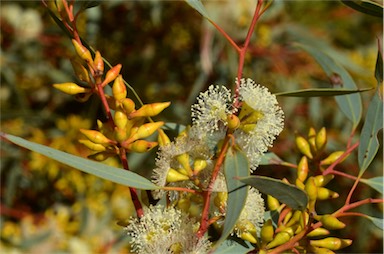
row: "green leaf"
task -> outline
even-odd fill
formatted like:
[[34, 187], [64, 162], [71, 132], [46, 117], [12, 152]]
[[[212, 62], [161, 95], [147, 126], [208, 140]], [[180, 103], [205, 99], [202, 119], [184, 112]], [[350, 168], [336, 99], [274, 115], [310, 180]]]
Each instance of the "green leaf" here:
[[368, 185], [382, 194], [383, 194], [383, 189], [384, 185], [383, 183], [384, 179], [383, 176], [378, 176], [380, 177], [376, 177], [368, 179], [360, 179], [360, 181]]
[[210, 19], [206, 10], [204, 6], [200, 0], [185, 0], [189, 5], [197, 11], [204, 17], [209, 20], [210, 20]]
[[261, 192], [265, 194], [270, 195], [278, 199], [282, 203], [286, 204], [293, 209], [298, 210], [303, 210], [307, 208], [308, 198], [305, 192], [294, 185], [285, 183], [280, 180], [274, 179], [269, 177], [261, 176], [255, 176], [253, 175], [248, 177], [239, 178], [240, 181], [249, 185], [257, 189]]
[[267, 152], [262, 155], [261, 160], [259, 164], [260, 165], [281, 165], [284, 161], [278, 157], [275, 153], [271, 152]]
[[[358, 90], [356, 85], [352, 78], [347, 71], [332, 58], [317, 48], [312, 47], [307, 45], [295, 44], [299, 47], [303, 49], [313, 56], [321, 66], [331, 81], [335, 86], [341, 86], [345, 89], [352, 90]], [[360, 95], [355, 93], [356, 94], [343, 95], [335, 97], [335, 99], [340, 109], [347, 118], [352, 121], [353, 125], [353, 129], [355, 129], [359, 123], [362, 115], [362, 104]]]
[[362, 0], [341, 0], [344, 4], [360, 12], [371, 15], [377, 17], [383, 18], [383, 6], [379, 5], [379, 4], [372, 1]]
[[365, 171], [371, 163], [376, 155], [379, 148], [379, 143], [377, 137], [379, 130], [383, 128], [383, 102], [379, 94], [379, 86], [374, 96], [368, 107], [367, 115], [362, 129], [360, 137], [360, 141], [358, 149], [358, 161], [360, 169], [359, 176], [361, 176]]
[[[379, 47], [377, 58], [375, 69], [375, 77], [379, 86], [383, 81], [383, 58], [382, 53]], [[380, 39], [378, 43], [379, 45], [380, 48], [381, 43]]]
[[249, 176], [249, 165], [248, 160], [246, 156], [242, 151], [236, 150], [230, 147], [226, 155], [224, 163], [224, 170], [228, 191], [227, 207], [226, 212], [225, 220], [222, 234], [220, 238], [217, 242], [217, 246], [232, 232], [235, 225], [245, 204], [246, 199], [248, 191], [248, 186], [237, 180], [237, 178]]
[[255, 248], [248, 242], [242, 241], [241, 239], [237, 238], [228, 238], [220, 244], [220, 246], [212, 253], [217, 254], [234, 254], [232, 253], [241, 254], [245, 254]]
[[158, 189], [160, 188], [147, 179], [135, 173], [125, 170], [100, 163], [66, 153], [49, 147], [32, 142], [26, 140], [9, 134], [2, 133], [1, 136], [17, 145], [38, 153], [44, 155], [48, 157], [64, 164], [82, 171], [119, 184], [139, 189], [150, 190]]
[[372, 217], [370, 216], [365, 216], [365, 218], [369, 219], [375, 226], [382, 230], [384, 229], [383, 224], [383, 218]]
[[343, 89], [323, 88], [315, 88], [311, 89], [306, 89], [300, 90], [275, 93], [276, 96], [297, 97], [316, 97], [333, 96], [337, 96], [349, 94], [358, 93], [370, 90], [374, 88], [353, 89]]

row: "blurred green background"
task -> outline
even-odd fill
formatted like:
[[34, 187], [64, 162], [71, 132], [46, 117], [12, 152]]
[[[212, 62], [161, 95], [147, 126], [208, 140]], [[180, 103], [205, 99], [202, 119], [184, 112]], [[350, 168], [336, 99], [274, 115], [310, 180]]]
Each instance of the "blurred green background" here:
[[[171, 106], [158, 117], [165, 121], [186, 124], [190, 124], [190, 106], [200, 91], [204, 90], [211, 84], [225, 84], [232, 88], [237, 70], [237, 55], [224, 38], [194, 10], [183, 1], [115, 1], [103, 1], [99, 6], [89, 9], [81, 15], [78, 24], [81, 36], [113, 65], [121, 63], [123, 76], [136, 91], [144, 102], [171, 101]], [[117, 221], [126, 219], [133, 213], [127, 188], [113, 184], [64, 166], [39, 155], [2, 142], [1, 149], [1, 234], [0, 252], [6, 253], [128, 253], [128, 240]], [[94, 96], [84, 104], [53, 89], [52, 83], [76, 81], [69, 59], [75, 55], [70, 41], [55, 23], [40, 1], [1, 1], [1, 59], [1, 85], [0, 89], [1, 111], [1, 131], [20, 136], [45, 145], [84, 157], [90, 152], [76, 141], [81, 137], [78, 128], [95, 128], [96, 119], [104, 120], [100, 104]], [[337, 1], [275, 1], [259, 21], [253, 36], [245, 62], [244, 75], [276, 92], [315, 87], [331, 87], [330, 82], [320, 67], [308, 54], [294, 47], [295, 42], [312, 45], [332, 55], [350, 72], [359, 88], [374, 87], [378, 84], [373, 76], [377, 53], [377, 39], [382, 37], [382, 19], [360, 13]], [[294, 98], [278, 97], [286, 116], [285, 129], [271, 150], [285, 160], [296, 163], [300, 156], [294, 145], [295, 134], [306, 135], [310, 126], [318, 130], [325, 125], [328, 133], [327, 153], [344, 149], [351, 130], [351, 125], [338, 109], [333, 98]], [[256, 0], [203, 1], [209, 14], [235, 41], [241, 43], [247, 31]], [[344, 238], [354, 239], [354, 243], [342, 252], [349, 253], [382, 253], [382, 232], [366, 220], [346, 217], [347, 228], [334, 233]], [[330, 188], [341, 195], [337, 201], [319, 203], [318, 212], [334, 211], [342, 205], [353, 182], [337, 176]], [[130, 168], [146, 176], [153, 167], [155, 151], [147, 155], [132, 154], [129, 158]], [[294, 171], [283, 167], [264, 167], [259, 168], [256, 173], [281, 178], [294, 179]], [[382, 142], [378, 155], [366, 173], [365, 178], [382, 175]], [[352, 200], [369, 197], [380, 198], [380, 193], [360, 183]], [[355, 175], [359, 172], [356, 155], [349, 157], [338, 169]], [[358, 210], [373, 216], [382, 217], [383, 205], [367, 205]], [[365, 111], [373, 92], [362, 93]], [[110, 159], [106, 163], [118, 166], [118, 160]]]

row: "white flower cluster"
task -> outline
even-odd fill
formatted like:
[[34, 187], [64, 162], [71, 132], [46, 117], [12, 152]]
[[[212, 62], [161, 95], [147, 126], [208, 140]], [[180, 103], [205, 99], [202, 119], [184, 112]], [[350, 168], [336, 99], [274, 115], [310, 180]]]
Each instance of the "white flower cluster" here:
[[161, 253], [165, 254], [180, 253], [190, 253], [203, 254], [208, 253], [211, 246], [212, 245], [206, 237], [197, 238], [196, 231], [199, 225], [189, 218], [187, 214], [180, 211], [172, 207], [164, 208], [158, 205], [159, 206], [152, 206], [144, 209], [144, 214], [140, 219], [132, 218], [126, 228], [128, 235], [131, 236], [131, 248], [135, 253], [146, 254]]

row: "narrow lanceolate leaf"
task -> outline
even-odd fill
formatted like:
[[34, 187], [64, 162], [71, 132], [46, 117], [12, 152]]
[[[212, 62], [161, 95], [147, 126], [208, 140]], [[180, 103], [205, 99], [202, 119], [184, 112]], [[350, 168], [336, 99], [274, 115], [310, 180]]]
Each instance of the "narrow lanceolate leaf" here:
[[275, 93], [276, 96], [295, 97], [316, 97], [335, 96], [345, 95], [349, 94], [358, 93], [370, 90], [374, 88], [353, 89], [343, 89], [323, 88], [315, 88], [311, 89], [304, 89], [300, 90]]
[[228, 191], [227, 207], [226, 210], [225, 220], [221, 237], [217, 243], [216, 242], [217, 246], [232, 232], [235, 225], [245, 204], [246, 199], [248, 191], [248, 186], [236, 179], [240, 177], [245, 177], [249, 176], [249, 164], [246, 155], [242, 152], [231, 147], [230, 147], [226, 155], [224, 166], [224, 170]]
[[218, 247], [213, 253], [214, 254], [234, 254], [232, 253], [241, 254], [245, 254], [255, 248], [248, 242], [241, 242], [243, 241], [237, 238], [235, 239], [229, 239], [231, 238], [227, 239], [223, 242]]
[[384, 179], [383, 176], [379, 176], [381, 177], [376, 177], [368, 179], [360, 179], [360, 181], [368, 185], [382, 194], [383, 194], [383, 190], [384, 186], [383, 183]]
[[383, 222], [383, 218], [372, 217], [370, 216], [365, 216], [365, 218], [369, 219], [375, 226], [382, 230], [384, 229], [383, 224], [384, 220]]
[[135, 173], [125, 170], [89, 160], [60, 151], [49, 147], [32, 142], [26, 140], [9, 134], [1, 134], [5, 139], [17, 145], [38, 153], [44, 155], [48, 157], [64, 164], [82, 171], [119, 184], [132, 187], [139, 189], [151, 190], [160, 188], [147, 179]]
[[277, 199], [282, 203], [286, 204], [293, 209], [298, 210], [303, 210], [307, 208], [308, 198], [305, 192], [293, 185], [285, 183], [280, 180], [274, 179], [269, 177], [261, 176], [253, 176], [255, 175], [247, 177], [239, 178], [240, 181], [249, 185], [257, 189], [261, 192], [265, 194], [273, 196]]
[[365, 121], [362, 129], [360, 137], [360, 141], [358, 149], [358, 161], [360, 169], [359, 174], [361, 176], [372, 162], [379, 148], [379, 143], [377, 137], [379, 130], [383, 128], [383, 102], [381, 98], [379, 92], [379, 86], [372, 100], [369, 105]]
[[[301, 48], [311, 54], [321, 66], [336, 89], [341, 88], [351, 90], [357, 90], [357, 86], [347, 71], [332, 58], [325, 53], [316, 48], [306, 45], [296, 44]], [[340, 109], [343, 113], [353, 124], [353, 129], [355, 129], [359, 123], [361, 119], [362, 113], [362, 107], [361, 96], [357, 93], [352, 94], [337, 96], [336, 95], [335, 99]]]
[[276, 153], [270, 152], [266, 152], [268, 153], [263, 154], [260, 161], [259, 165], [279, 165], [283, 163], [284, 161], [275, 154]]
[[377, 17], [383, 18], [383, 6], [378, 3], [372, 1], [366, 0], [341, 0], [344, 4], [360, 12], [371, 15]]
[[200, 0], [185, 0], [189, 5], [197, 11], [204, 17], [209, 20], [210, 20], [210, 19], [206, 10], [204, 6]]

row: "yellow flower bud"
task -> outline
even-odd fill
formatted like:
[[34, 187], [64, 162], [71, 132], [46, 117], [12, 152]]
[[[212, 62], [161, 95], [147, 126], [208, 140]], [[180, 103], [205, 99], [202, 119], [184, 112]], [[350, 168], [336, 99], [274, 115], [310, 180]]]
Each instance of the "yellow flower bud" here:
[[127, 98], [123, 98], [125, 99], [122, 99], [121, 103], [123, 107], [123, 108], [127, 114], [130, 114], [135, 108], [135, 104], [132, 99]]
[[292, 218], [293, 214], [292, 210], [290, 210], [285, 216], [283, 220], [283, 225], [284, 225]]
[[[125, 128], [123, 128], [115, 127], [114, 134], [113, 132], [116, 141], [120, 142], [124, 142], [128, 137], [128, 134]], [[122, 146], [126, 148], [126, 146], [122, 145]]]
[[297, 136], [295, 140], [296, 142], [296, 144], [301, 153], [307, 156], [308, 158], [313, 159], [313, 156], [311, 152], [310, 146], [307, 140], [304, 138], [300, 136]]
[[131, 118], [140, 117], [150, 117], [158, 115], [158, 114], [170, 105], [170, 102], [163, 102], [161, 103], [155, 103], [143, 105], [142, 107], [137, 110], [130, 113], [129, 116], [130, 120]]
[[228, 197], [228, 193], [226, 192], [218, 192], [215, 198], [214, 199], [214, 203], [217, 208], [221, 208], [226, 206], [226, 202]]
[[323, 187], [318, 187], [318, 200], [325, 200], [329, 199], [338, 198], [339, 196], [339, 194], [338, 193]]
[[272, 220], [270, 219], [266, 221], [262, 227], [260, 233], [261, 238], [263, 243], [268, 243], [272, 241], [273, 239], [274, 233], [274, 229], [272, 224]]
[[131, 152], [131, 151], [133, 152], [142, 153], [147, 152], [156, 146], [157, 146], [158, 143], [156, 142], [152, 142], [144, 140], [138, 140], [132, 143], [128, 144], [126, 148]]
[[315, 254], [333, 254], [336, 252], [333, 252], [333, 251], [326, 248], [323, 248], [311, 246], [310, 251], [314, 253]]
[[95, 130], [92, 130], [80, 129], [80, 132], [84, 134], [88, 139], [97, 144], [108, 145], [113, 143], [113, 141], [109, 139], [100, 132]]
[[99, 51], [96, 51], [95, 56], [93, 62], [93, 66], [94, 70], [96, 70], [98, 75], [102, 75], [104, 71], [104, 62], [102, 57]]
[[94, 151], [101, 152], [106, 150], [106, 147], [100, 144], [93, 143], [92, 141], [88, 140], [79, 140], [79, 143], [83, 144], [85, 146], [90, 149]]
[[107, 72], [104, 80], [101, 85], [103, 87], [112, 81], [116, 79], [119, 74], [122, 67], [122, 65], [121, 64], [117, 64], [117, 65], [113, 67]]
[[76, 41], [77, 40], [72, 39], [72, 42], [75, 48], [75, 50], [79, 57], [86, 61], [88, 63], [92, 63], [92, 57], [90, 51], [85, 47]]
[[74, 83], [68, 82], [69, 83], [53, 84], [53, 88], [54, 87], [59, 90], [67, 94], [71, 95], [75, 95], [77, 94], [89, 92], [90, 90], [89, 88], [85, 88], [78, 85]]
[[267, 205], [269, 210], [274, 211], [272, 210], [277, 210], [280, 206], [280, 204], [278, 200], [272, 196], [270, 195], [268, 195], [267, 198]]
[[227, 116], [227, 124], [229, 129], [233, 130], [237, 129], [240, 125], [240, 121], [238, 117], [236, 115], [232, 114], [231, 114]]
[[316, 186], [320, 187], [324, 186], [331, 181], [334, 177], [334, 175], [330, 174], [326, 175], [319, 175], [314, 177], [315, 182]]
[[196, 176], [201, 170], [205, 169], [207, 165], [207, 161], [202, 159], [195, 159], [194, 163], [193, 164], [193, 171]]
[[323, 129], [322, 127], [318, 133], [317, 132], [315, 143], [316, 141], [316, 147], [318, 151], [322, 151], [325, 147], [327, 142], [327, 138], [326, 129], [324, 126]]
[[[323, 215], [320, 220], [322, 223], [324, 228], [332, 230], [341, 229], [345, 227], [346, 225], [335, 217], [336, 216], [330, 215]], [[321, 247], [320, 245], [319, 247]]]
[[90, 83], [90, 79], [88, 70], [84, 67], [82, 63], [75, 59], [71, 59], [71, 63], [75, 73], [76, 77], [81, 81], [88, 83]]
[[[321, 165], [329, 165], [336, 161], [343, 153], [344, 155], [344, 151], [338, 151], [331, 153], [329, 156], [320, 162]], [[342, 160], [343, 161], [345, 158]]]
[[127, 140], [124, 142], [129, 143], [130, 143], [138, 139], [146, 138], [147, 137], [151, 135], [158, 129], [165, 124], [161, 121], [159, 122], [149, 123], [141, 125], [141, 126], [136, 128], [132, 128], [132, 130], [131, 137]]
[[127, 95], [127, 92], [126, 87], [123, 81], [122, 75], [118, 75], [116, 79], [114, 81], [112, 88], [113, 97], [117, 100], [119, 101], [125, 99]]
[[169, 182], [173, 182], [184, 181], [189, 179], [189, 177], [185, 175], [178, 172], [177, 170], [170, 168], [167, 175], [166, 180], [169, 184]]
[[114, 115], [114, 121], [117, 127], [121, 129], [125, 129], [126, 126], [128, 121], [127, 115], [123, 111], [117, 110]]
[[314, 128], [312, 126], [309, 130], [308, 135], [308, 142], [310, 145], [311, 150], [316, 153], [317, 151], [315, 140], [316, 138], [316, 132]]
[[299, 222], [302, 215], [302, 212], [298, 210], [296, 210], [293, 214], [291, 219], [287, 222], [285, 226], [288, 227], [290, 227], [298, 223]]
[[297, 187], [303, 190], [305, 189], [305, 185], [304, 184], [301, 180], [298, 179], [297, 178], [295, 182]]
[[283, 244], [289, 241], [291, 237], [289, 234], [289, 233], [283, 231], [278, 233], [277, 233], [273, 240], [268, 244], [267, 243], [267, 248], [270, 249]]
[[314, 177], [309, 177], [305, 185], [305, 189], [304, 189], [308, 196], [309, 200], [308, 205], [309, 211], [313, 211], [315, 210], [315, 206], [317, 195], [317, 187], [314, 181]]
[[298, 179], [302, 182], [304, 182], [306, 179], [307, 178], [309, 169], [308, 164], [308, 160], [306, 156], [303, 156], [300, 161], [297, 168], [297, 179]]
[[330, 233], [330, 231], [324, 228], [317, 228], [311, 231], [311, 232], [307, 234], [307, 237], [315, 237], [329, 235]]
[[180, 198], [182, 199], [178, 200], [177, 207], [181, 210], [185, 212], [189, 212], [188, 211], [191, 205], [191, 201], [187, 198]]
[[189, 155], [188, 153], [185, 153], [181, 154], [176, 157], [177, 161], [181, 164], [182, 168], [186, 170], [188, 173], [188, 175], [192, 175], [192, 170], [190, 166]]
[[256, 238], [250, 233], [248, 232], [244, 232], [240, 234], [240, 238], [244, 239], [242, 240], [248, 241], [254, 244], [258, 243], [257, 242]]
[[318, 240], [310, 240], [310, 245], [317, 247], [326, 248], [332, 250], [338, 250], [346, 247], [352, 244], [352, 240], [348, 239], [341, 239], [334, 237], [329, 237], [327, 238], [326, 238]]
[[114, 153], [103, 151], [105, 152], [101, 152], [94, 154], [93, 154], [87, 157], [90, 159], [98, 161], [103, 161], [109, 158], [110, 157], [114, 156], [116, 154], [112, 154]]

